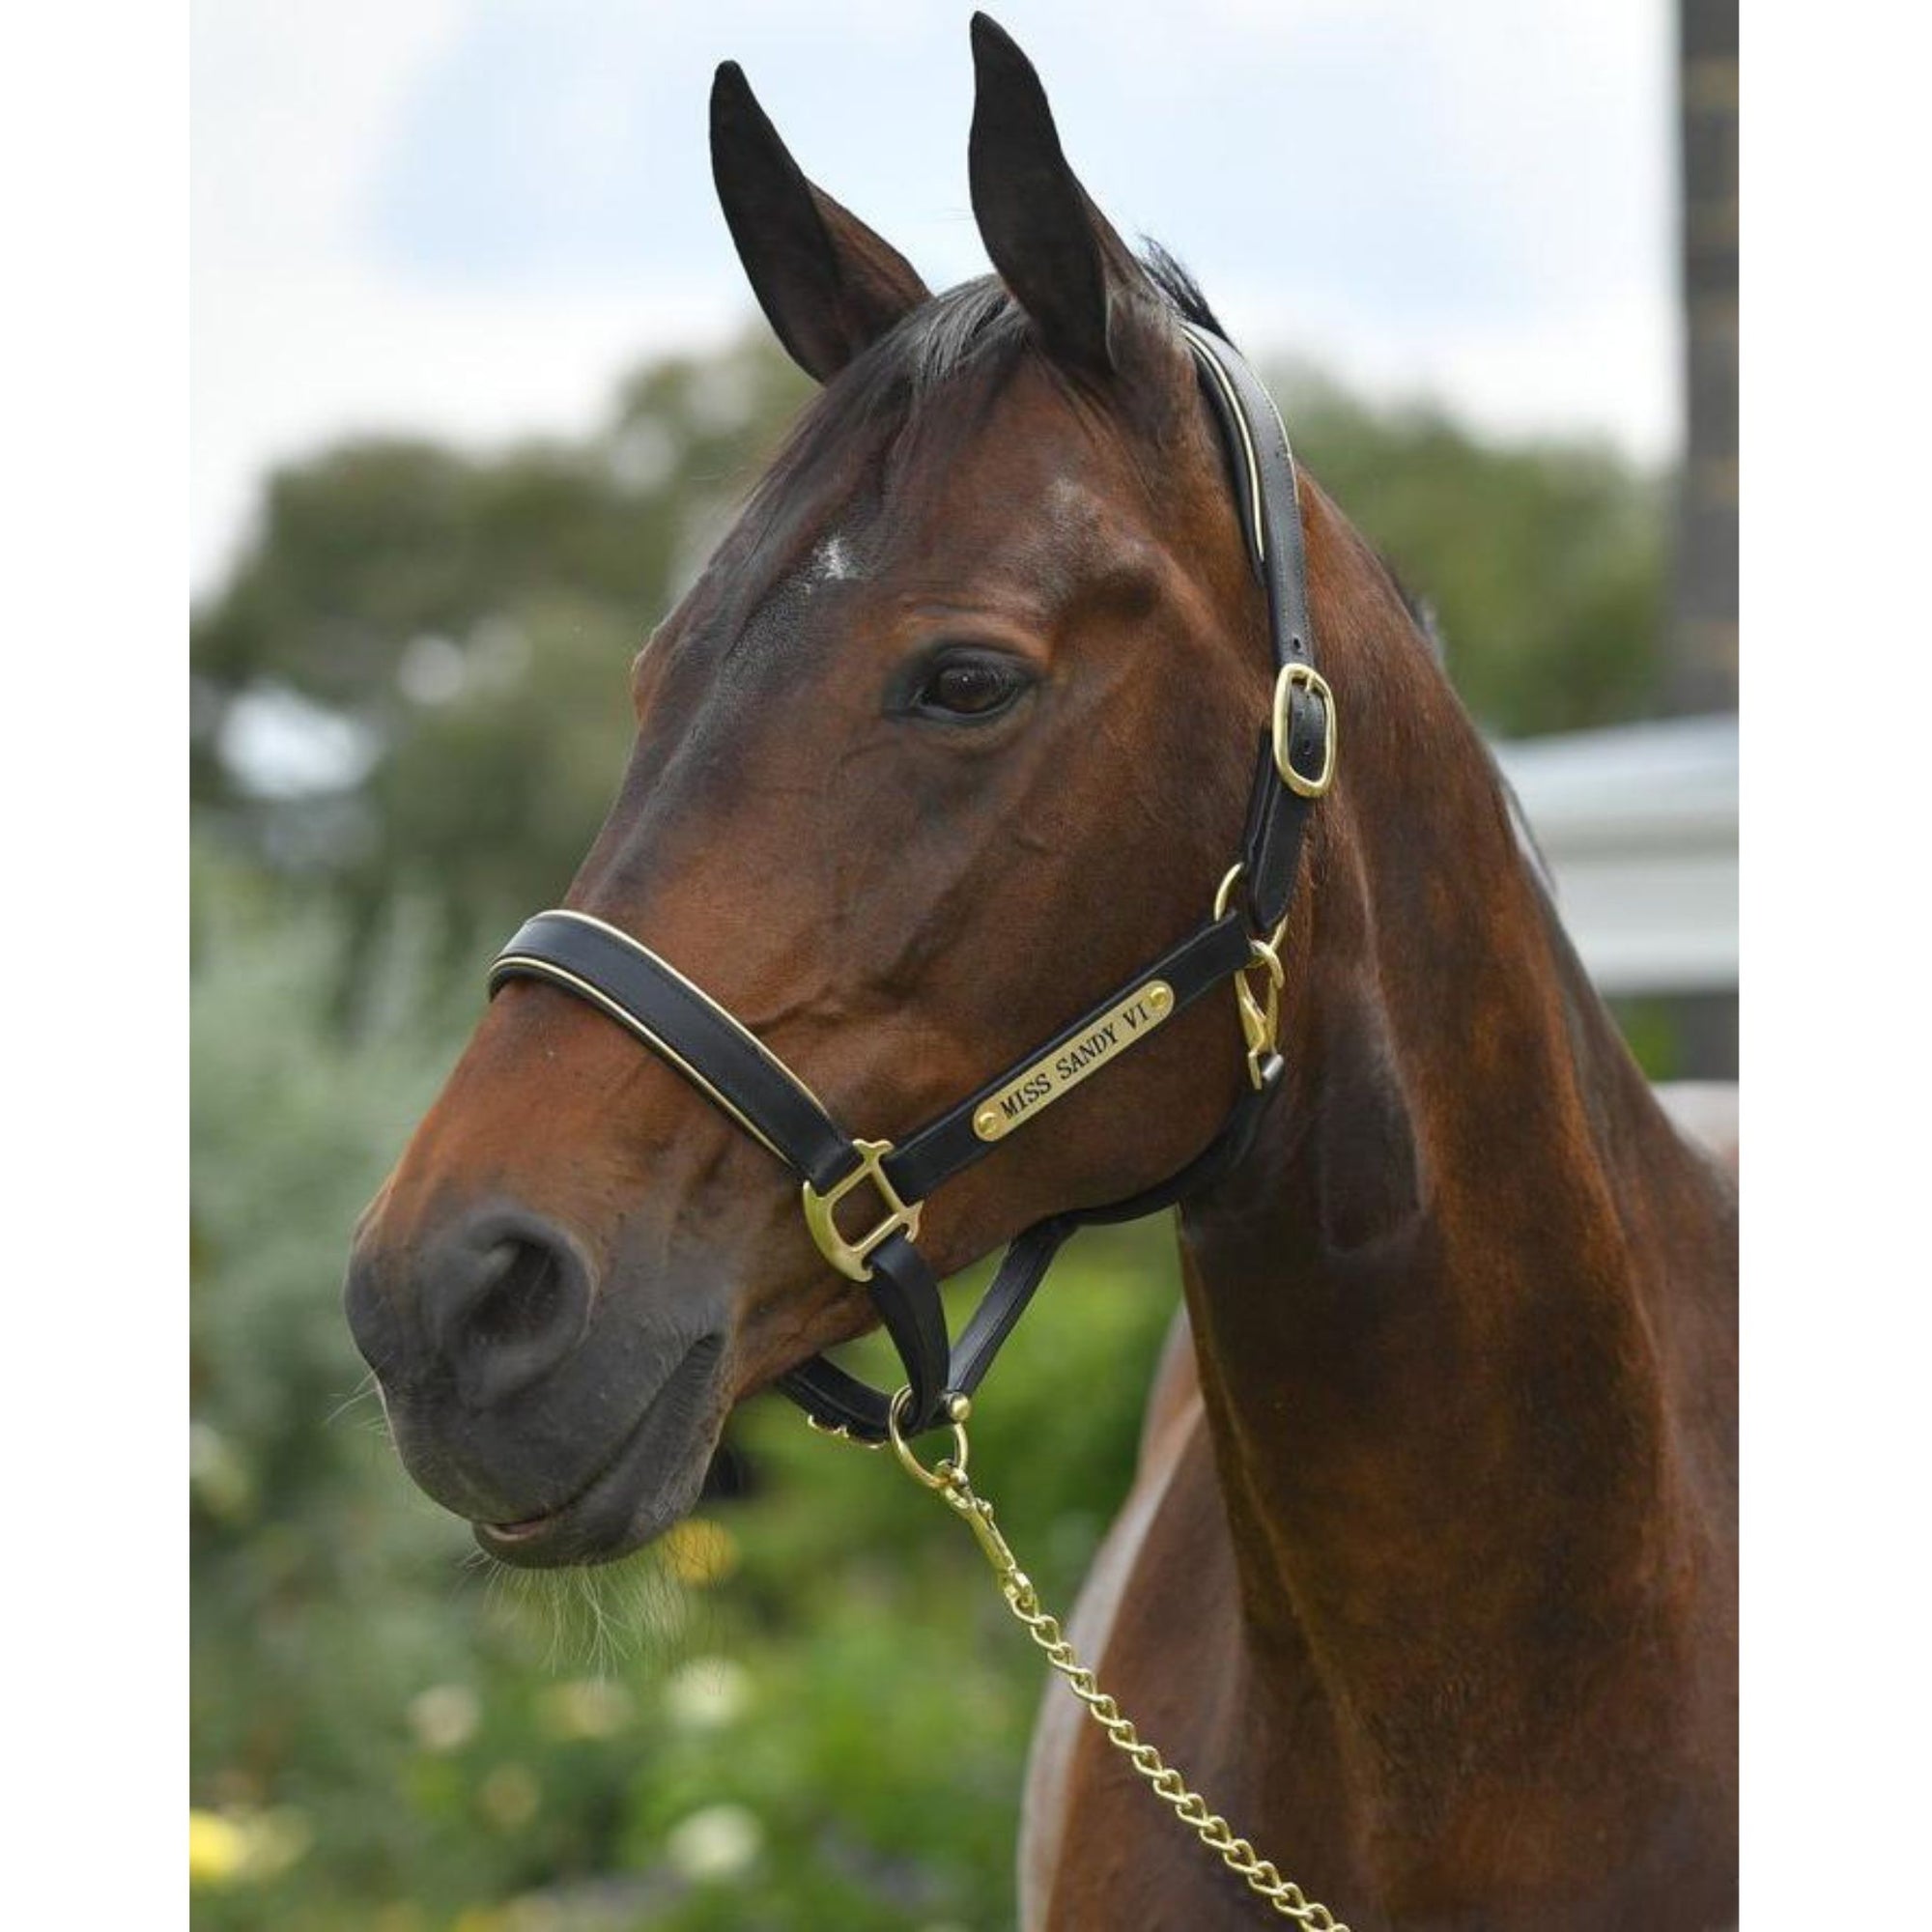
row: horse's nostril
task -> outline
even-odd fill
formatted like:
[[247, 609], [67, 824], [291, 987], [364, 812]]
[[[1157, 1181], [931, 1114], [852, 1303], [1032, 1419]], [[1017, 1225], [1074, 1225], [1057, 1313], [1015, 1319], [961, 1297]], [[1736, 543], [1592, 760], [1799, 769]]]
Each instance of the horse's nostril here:
[[445, 1246], [425, 1273], [421, 1286], [430, 1345], [468, 1400], [480, 1406], [498, 1401], [543, 1377], [574, 1350], [586, 1329], [592, 1296], [589, 1266], [573, 1242], [542, 1222], [520, 1214], [512, 1227], [496, 1218], [466, 1230]]
[[482, 1258], [481, 1288], [469, 1315], [468, 1325], [472, 1340], [483, 1345], [513, 1345], [537, 1340], [552, 1330], [559, 1319], [568, 1319], [566, 1274], [555, 1248], [512, 1236], [497, 1243]]

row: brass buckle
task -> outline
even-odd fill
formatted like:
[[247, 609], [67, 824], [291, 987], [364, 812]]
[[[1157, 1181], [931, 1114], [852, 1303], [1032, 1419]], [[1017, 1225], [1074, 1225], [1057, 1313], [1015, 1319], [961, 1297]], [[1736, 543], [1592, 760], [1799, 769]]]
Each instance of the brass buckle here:
[[[1337, 709], [1333, 694], [1325, 679], [1310, 665], [1294, 659], [1283, 667], [1275, 688], [1272, 709], [1272, 748], [1275, 766], [1284, 783], [1294, 793], [1309, 799], [1318, 799], [1329, 790], [1335, 776], [1338, 739]], [[1292, 696], [1298, 685], [1322, 703], [1324, 724], [1323, 758], [1320, 774], [1311, 781], [1292, 764], [1289, 746]]]
[[[861, 1157], [860, 1165], [822, 1195], [808, 1180], [802, 1188], [803, 1211], [810, 1234], [828, 1263], [856, 1283], [869, 1280], [873, 1270], [867, 1257], [883, 1241], [901, 1229], [912, 1238], [917, 1238], [923, 1203], [904, 1203], [883, 1171], [882, 1160], [894, 1151], [893, 1142], [855, 1139], [851, 1147]], [[861, 1182], [870, 1179], [889, 1211], [885, 1218], [855, 1242], [845, 1238], [834, 1218], [838, 1204]]]

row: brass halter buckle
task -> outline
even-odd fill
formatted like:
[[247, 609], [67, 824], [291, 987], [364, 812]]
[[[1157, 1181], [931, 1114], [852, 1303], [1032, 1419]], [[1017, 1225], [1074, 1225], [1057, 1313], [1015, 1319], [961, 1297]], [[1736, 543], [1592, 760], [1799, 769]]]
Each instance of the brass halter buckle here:
[[[905, 1203], [883, 1170], [882, 1161], [895, 1150], [892, 1141], [854, 1139], [852, 1149], [861, 1156], [860, 1165], [821, 1195], [808, 1180], [802, 1187], [803, 1211], [810, 1233], [826, 1260], [848, 1279], [863, 1283], [872, 1276], [869, 1254], [895, 1233], [903, 1231], [910, 1238], [917, 1239], [923, 1203]], [[856, 1241], [846, 1239], [835, 1219], [838, 1206], [856, 1186], [869, 1179], [889, 1210], [883, 1220]]]
[[[1278, 1041], [1281, 993], [1287, 976], [1279, 953], [1289, 924], [1286, 916], [1266, 939], [1249, 935], [1250, 960], [1234, 974], [1234, 987], [1245, 1044], [1249, 1079], [1257, 1092], [1266, 1087], [1280, 1067]], [[1214, 897], [1213, 916], [1217, 921], [1227, 914], [1236, 885], [1245, 869], [1239, 862], [1224, 877]], [[1258, 990], [1253, 975], [1262, 975]]]
[[[1274, 693], [1271, 717], [1273, 757], [1278, 774], [1290, 790], [1307, 799], [1319, 799], [1332, 786], [1336, 768], [1338, 736], [1337, 708], [1332, 691], [1321, 674], [1306, 662], [1292, 659], [1280, 671]], [[1323, 705], [1324, 732], [1321, 769], [1314, 779], [1307, 778], [1293, 763], [1291, 753], [1292, 699], [1296, 687], [1305, 689]]]

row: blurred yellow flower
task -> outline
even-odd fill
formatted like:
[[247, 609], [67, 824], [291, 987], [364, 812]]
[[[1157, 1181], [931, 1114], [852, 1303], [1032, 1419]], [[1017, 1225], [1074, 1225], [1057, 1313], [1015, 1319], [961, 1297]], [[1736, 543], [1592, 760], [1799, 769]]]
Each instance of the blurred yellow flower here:
[[666, 1707], [673, 1724], [682, 1730], [700, 1731], [727, 1726], [741, 1716], [749, 1701], [752, 1682], [744, 1666], [726, 1658], [701, 1658], [684, 1664], [671, 1675], [665, 1687]]
[[587, 1678], [562, 1682], [543, 1691], [538, 1700], [539, 1722], [554, 1736], [568, 1739], [607, 1738], [626, 1728], [635, 1714], [632, 1696], [623, 1686], [606, 1679]]
[[240, 1450], [210, 1424], [196, 1421], [190, 1425], [189, 1470], [192, 1494], [214, 1516], [228, 1521], [242, 1520], [252, 1513], [255, 1500], [255, 1481]]
[[671, 1527], [661, 1543], [668, 1565], [680, 1583], [701, 1589], [724, 1579], [734, 1572], [740, 1560], [736, 1543], [730, 1532], [721, 1524], [704, 1519], [691, 1518]]
[[235, 1821], [216, 1813], [190, 1808], [190, 1883], [216, 1885], [228, 1884], [241, 1875], [246, 1861], [246, 1833]]
[[255, 1813], [190, 1810], [190, 1884], [223, 1886], [270, 1878], [296, 1862], [307, 1850], [313, 1836], [306, 1816], [296, 1807], [284, 1806]]
[[476, 1692], [464, 1685], [448, 1684], [429, 1687], [411, 1700], [407, 1708], [408, 1720], [422, 1749], [437, 1752], [454, 1750], [473, 1737], [480, 1723], [481, 1706]]
[[305, 1814], [296, 1806], [282, 1805], [258, 1813], [247, 1822], [248, 1875], [255, 1880], [274, 1876], [292, 1865], [305, 1854], [313, 1840], [313, 1832]]
[[695, 1881], [732, 1877], [750, 1865], [762, 1848], [763, 1831], [755, 1815], [740, 1804], [722, 1804], [700, 1809], [685, 1818], [668, 1834], [667, 1853], [670, 1864], [684, 1878]]

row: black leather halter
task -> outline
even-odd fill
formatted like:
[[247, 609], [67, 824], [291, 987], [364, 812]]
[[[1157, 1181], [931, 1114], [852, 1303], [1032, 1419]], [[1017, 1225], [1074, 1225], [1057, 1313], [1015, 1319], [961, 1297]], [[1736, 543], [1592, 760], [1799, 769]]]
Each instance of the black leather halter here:
[[[1272, 717], [1262, 734], [1240, 859], [1224, 879], [1209, 920], [1013, 1066], [898, 1144], [850, 1137], [804, 1082], [720, 1005], [638, 940], [584, 913], [553, 909], [527, 921], [491, 966], [491, 995], [515, 977], [544, 980], [584, 999], [638, 1037], [800, 1179], [807, 1224], [829, 1264], [865, 1286], [904, 1364], [908, 1384], [896, 1420], [907, 1435], [947, 1421], [952, 1399], [975, 1390], [1067, 1236], [1080, 1225], [1132, 1219], [1173, 1204], [1239, 1160], [1281, 1074], [1274, 1037], [1282, 942], [1311, 803], [1327, 790], [1336, 770], [1336, 713], [1332, 693], [1314, 666], [1293, 458], [1273, 402], [1245, 361], [1222, 339], [1183, 322], [1208, 399], [1229, 448], [1245, 544], [1267, 599], [1276, 678]], [[1108, 1207], [1066, 1211], [1033, 1225], [1015, 1239], [955, 1346], [950, 1339], [936, 1276], [916, 1246], [922, 1205], [934, 1188], [983, 1156], [1071, 1088], [1223, 980], [1235, 981], [1247, 1044], [1250, 1086], [1208, 1149], [1166, 1183]], [[894, 1399], [814, 1355], [779, 1381], [817, 1426], [871, 1442], [886, 1440]], [[857, 1238], [842, 1231], [839, 1205], [867, 1185], [885, 1211]]]

